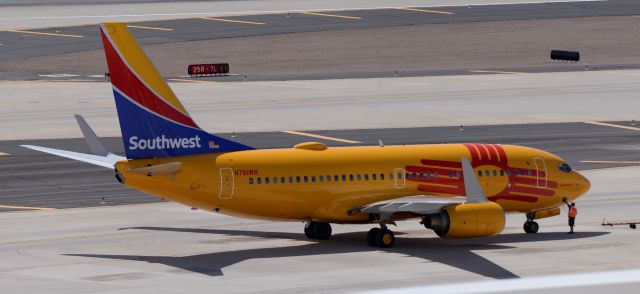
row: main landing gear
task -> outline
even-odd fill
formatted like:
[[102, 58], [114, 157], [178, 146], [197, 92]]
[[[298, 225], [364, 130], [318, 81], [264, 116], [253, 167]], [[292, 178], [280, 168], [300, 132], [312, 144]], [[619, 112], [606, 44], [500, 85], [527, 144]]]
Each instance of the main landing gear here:
[[304, 230], [305, 234], [309, 239], [326, 240], [330, 238], [332, 233], [331, 227], [329, 223], [323, 223], [311, 221], [305, 224]]
[[381, 228], [372, 228], [367, 234], [367, 241], [369, 245], [373, 247], [388, 248], [393, 245], [395, 241], [395, 237], [392, 231], [388, 229], [385, 224], [380, 224]]
[[524, 223], [523, 228], [526, 233], [533, 234], [537, 233], [539, 229], [539, 227], [538, 223], [534, 221], [534, 218], [532, 213], [527, 213], [527, 221]]

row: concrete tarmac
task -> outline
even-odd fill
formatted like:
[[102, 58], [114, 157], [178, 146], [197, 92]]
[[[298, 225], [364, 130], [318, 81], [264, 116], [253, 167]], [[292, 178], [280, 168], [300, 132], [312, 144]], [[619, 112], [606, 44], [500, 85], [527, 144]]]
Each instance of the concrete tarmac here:
[[[640, 68], [637, 38], [631, 38], [640, 23], [640, 5], [637, 1], [617, 0], [613, 1], [538, 3], [511, 5], [451, 6], [431, 10], [424, 7], [418, 10], [384, 9], [345, 11], [334, 11], [330, 16], [304, 13], [248, 15], [213, 20], [197, 18], [133, 23], [131, 30], [166, 76], [175, 78], [185, 76], [187, 64], [222, 62], [230, 63], [233, 75], [248, 76], [250, 80], [267, 80], [391, 76], [397, 71], [402, 75], [438, 75], [472, 71], [534, 71], [583, 70], [588, 66], [595, 68]], [[104, 80], [106, 69], [102, 47], [95, 25], [18, 31], [0, 31], [0, 80], [62, 79]], [[550, 63], [549, 53], [551, 49], [576, 50], [582, 52], [582, 64]]]
[[[460, 240], [443, 240], [414, 221], [406, 221], [393, 228], [397, 235], [395, 247], [383, 250], [367, 247], [364, 236], [371, 225], [333, 225], [335, 234], [329, 241], [309, 241], [304, 238], [301, 223], [283, 223], [241, 219], [200, 211], [192, 211], [185, 207], [170, 203], [147, 204], [113, 207], [67, 209], [54, 211], [9, 212], [1, 213], [0, 220], [4, 228], [0, 232], [0, 283], [12, 293], [31, 293], [45, 289], [49, 292], [80, 293], [163, 293], [211, 291], [230, 293], [305, 293], [351, 292], [402, 287], [592, 272], [640, 268], [639, 248], [640, 235], [627, 227], [600, 227], [601, 220], [638, 219], [640, 199], [635, 177], [640, 171], [638, 166], [584, 171], [585, 175], [593, 182], [592, 190], [577, 201], [579, 209], [576, 234], [567, 236], [566, 215], [540, 220], [541, 232], [533, 236], [522, 232], [523, 215], [509, 215], [505, 232], [501, 236]], [[627, 289], [614, 286], [607, 288], [618, 293], [632, 293]], [[569, 289], [560, 289], [549, 293], [577, 293]], [[590, 293], [603, 287], [592, 287], [579, 293]]]

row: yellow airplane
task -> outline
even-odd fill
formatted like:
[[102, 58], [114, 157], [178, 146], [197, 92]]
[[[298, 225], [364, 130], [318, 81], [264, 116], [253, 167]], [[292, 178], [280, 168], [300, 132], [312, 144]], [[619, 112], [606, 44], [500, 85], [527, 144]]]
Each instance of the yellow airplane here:
[[129, 32], [124, 23], [103, 23], [100, 27], [125, 147], [125, 158], [108, 152], [82, 117], [75, 116], [93, 154], [87, 154], [28, 145], [24, 147], [114, 169], [118, 181], [129, 187], [166, 199], [201, 209], [235, 216], [275, 220], [306, 222], [304, 232], [310, 239], [328, 239], [331, 235], [331, 224], [380, 224], [366, 235], [369, 245], [386, 248], [394, 244], [394, 233], [386, 226], [399, 220], [414, 219], [444, 238], [480, 237], [499, 234], [505, 227], [505, 213], [526, 213], [524, 229], [527, 233], [537, 233], [539, 226], [534, 220], [559, 214], [563, 199], [574, 200], [590, 189], [590, 182], [556, 155], [528, 147], [493, 144], [452, 144], [393, 146], [330, 147], [318, 142], [303, 143], [284, 149], [257, 149], [208, 133], [198, 127]]

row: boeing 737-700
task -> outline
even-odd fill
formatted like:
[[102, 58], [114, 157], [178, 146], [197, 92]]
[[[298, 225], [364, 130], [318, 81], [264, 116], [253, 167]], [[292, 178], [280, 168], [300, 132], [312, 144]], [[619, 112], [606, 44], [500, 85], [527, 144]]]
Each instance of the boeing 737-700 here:
[[394, 233], [386, 226], [400, 220], [414, 219], [443, 238], [484, 237], [501, 233], [505, 226], [505, 213], [523, 213], [527, 217], [523, 229], [528, 233], [538, 233], [536, 219], [558, 215], [565, 198], [572, 201], [590, 189], [590, 182], [558, 156], [541, 150], [520, 146], [493, 144], [460, 144], [330, 147], [318, 142], [309, 142], [282, 149], [257, 149], [204, 131], [197, 125], [137, 43], [124, 23], [103, 23], [99, 28], [105, 50], [125, 151], [125, 157], [108, 152], [82, 117], [76, 117], [93, 154], [87, 154], [30, 145], [25, 147], [113, 169], [118, 181], [126, 186], [166, 199], [204, 210], [235, 216], [273, 220], [306, 222], [304, 233], [310, 239], [329, 239], [332, 232], [330, 224], [377, 224], [368, 232], [366, 240], [371, 246], [388, 247], [394, 245]]

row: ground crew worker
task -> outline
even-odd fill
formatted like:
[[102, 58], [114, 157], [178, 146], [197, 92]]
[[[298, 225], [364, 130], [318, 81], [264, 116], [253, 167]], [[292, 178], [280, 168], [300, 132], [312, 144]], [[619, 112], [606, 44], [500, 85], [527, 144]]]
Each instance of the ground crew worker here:
[[574, 232], [573, 227], [574, 229], [575, 222], [575, 218], [577, 214], [577, 209], [574, 202], [573, 202], [569, 204], [566, 200], [565, 202], [567, 205], [569, 210], [568, 213], [568, 224], [570, 227], [570, 232], [567, 234], [573, 234]]

